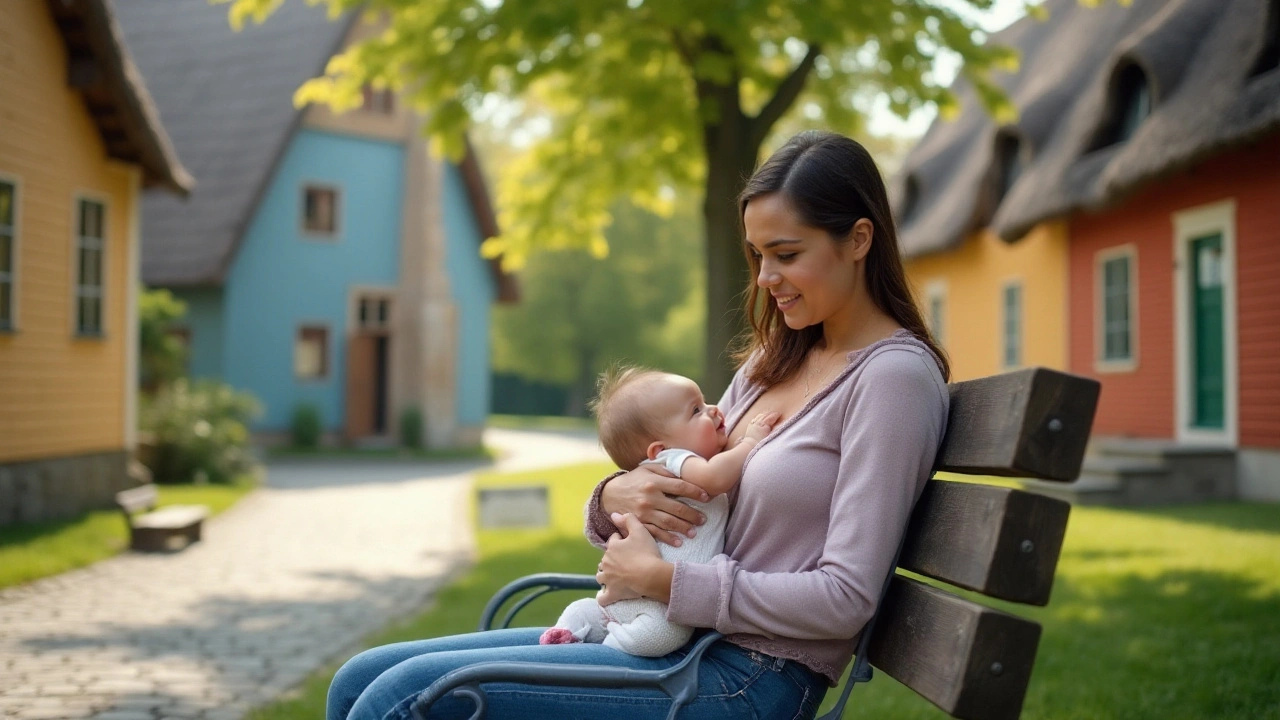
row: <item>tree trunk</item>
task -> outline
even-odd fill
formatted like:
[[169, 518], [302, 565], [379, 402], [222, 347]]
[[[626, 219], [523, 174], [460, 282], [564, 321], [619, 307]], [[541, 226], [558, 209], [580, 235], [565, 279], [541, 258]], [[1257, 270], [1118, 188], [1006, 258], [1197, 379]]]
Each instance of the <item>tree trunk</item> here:
[[716, 122], [704, 126], [704, 142], [707, 160], [707, 177], [703, 211], [705, 237], [707, 326], [702, 389], [709, 400], [714, 402], [728, 385], [733, 375], [732, 351], [736, 340], [746, 327], [742, 304], [749, 273], [743, 249], [736, 199], [754, 169], [760, 145], [753, 141], [750, 120], [741, 113], [737, 100], [736, 88], [718, 94], [719, 105]]

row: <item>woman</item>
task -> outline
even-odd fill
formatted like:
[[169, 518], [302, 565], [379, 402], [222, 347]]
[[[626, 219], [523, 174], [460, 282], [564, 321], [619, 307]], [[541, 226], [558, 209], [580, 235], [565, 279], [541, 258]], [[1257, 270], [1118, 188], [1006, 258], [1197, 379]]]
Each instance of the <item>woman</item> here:
[[[883, 182], [865, 148], [831, 132], [797, 135], [760, 167], [738, 199], [753, 282], [746, 297], [753, 332], [740, 355], [743, 363], [721, 402], [732, 443], [745, 431], [744, 416], [776, 411], [782, 419], [750, 455], [733, 498], [724, 554], [705, 566], [662, 562], [653, 537], [672, 542], [695, 531], [696, 512], [668, 495], [703, 499], [697, 487], [641, 469], [605, 479], [588, 505], [587, 536], [607, 549], [596, 576], [606, 587], [602, 603], [644, 595], [667, 603], [672, 622], [716, 629], [728, 636], [711, 647], [700, 666], [699, 697], [681, 709], [681, 718], [810, 717], [851, 656], [855, 637], [872, 612], [914, 502], [923, 488], [945, 429], [948, 401], [946, 359], [930, 338], [906, 284]], [[340, 670], [329, 692], [329, 719], [406, 717], [414, 697], [440, 675], [464, 664], [499, 659], [664, 669], [684, 658], [687, 648], [662, 658], [637, 658], [598, 644], [537, 645], [540, 628], [491, 632], [398, 644], [363, 652]], [[487, 684], [491, 717], [665, 717], [671, 701], [657, 690], [603, 690]], [[432, 707], [434, 717], [468, 717], [472, 707], [467, 700], [448, 698]]]

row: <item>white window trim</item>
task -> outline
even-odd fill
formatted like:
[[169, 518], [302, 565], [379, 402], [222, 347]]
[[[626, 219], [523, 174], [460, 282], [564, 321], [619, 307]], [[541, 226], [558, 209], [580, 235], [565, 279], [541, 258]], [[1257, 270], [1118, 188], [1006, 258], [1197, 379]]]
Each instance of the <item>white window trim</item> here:
[[[333, 330], [329, 321], [319, 320], [303, 320], [295, 323], [291, 344], [290, 369], [294, 382], [311, 385], [327, 383], [335, 377], [336, 369], [334, 362], [335, 343]], [[305, 328], [319, 328], [325, 330], [325, 342], [323, 364], [325, 371], [323, 375], [316, 377], [302, 377], [297, 372], [296, 351], [301, 332]]]
[[0, 181], [14, 185], [14, 196], [11, 253], [11, 289], [10, 306], [12, 315], [10, 327], [6, 330], [0, 330], [3, 334], [17, 334], [21, 329], [20, 280], [22, 244], [21, 240], [22, 230], [22, 201], [24, 190], [21, 178], [16, 175], [0, 172]]
[[[1021, 277], [1011, 277], [1004, 280], [1000, 285], [1000, 293], [998, 297], [1000, 325], [998, 334], [999, 340], [999, 364], [1003, 371], [1013, 370], [1025, 367], [1026, 354], [1025, 356], [1026, 298], [1025, 284]], [[1007, 355], [1006, 334], [1008, 319], [1005, 313], [1007, 308], [1005, 297], [1007, 290], [1015, 285], [1019, 290], [1018, 347], [1018, 356], [1019, 362], [1015, 364], [1006, 364]]]
[[346, 336], [350, 337], [360, 333], [363, 329], [360, 323], [359, 314], [359, 307], [361, 300], [368, 299], [389, 300], [389, 313], [385, 326], [377, 329], [388, 332], [392, 332], [396, 326], [398, 315], [397, 289], [393, 286], [371, 285], [352, 285], [348, 289]]
[[942, 304], [942, 312], [938, 328], [930, 328], [933, 333], [936, 341], [945, 348], [947, 343], [949, 324], [948, 282], [943, 278], [936, 278], [928, 281], [925, 286], [926, 310], [928, 314], [927, 319], [931, 326], [933, 318], [933, 304], [935, 300], [940, 300]]
[[[339, 185], [329, 181], [315, 180], [301, 180], [298, 196], [299, 203], [297, 215], [297, 224], [300, 238], [313, 242], [327, 242], [336, 243], [342, 240], [345, 217], [343, 188]], [[308, 189], [327, 190], [334, 192], [334, 228], [332, 232], [323, 232], [308, 230], [306, 226], [306, 197]]]
[[[94, 191], [81, 190], [73, 192], [72, 199], [70, 238], [71, 242], [70, 282], [70, 306], [69, 319], [71, 336], [77, 340], [96, 341], [106, 340], [111, 330], [109, 319], [109, 309], [110, 249], [111, 245], [110, 222], [114, 216], [110, 196]], [[100, 307], [100, 326], [97, 334], [84, 334], [79, 331], [78, 315], [79, 309], [80, 240], [79, 227], [81, 201], [99, 202], [103, 207], [102, 243], [100, 263], [101, 284]]]
[[[1138, 366], [1139, 345], [1138, 340], [1138, 316], [1140, 305], [1138, 301], [1138, 250], [1135, 244], [1129, 243], [1097, 251], [1094, 258], [1094, 290], [1093, 294], [1094, 340], [1094, 370], [1100, 373], [1135, 372]], [[1106, 262], [1125, 256], [1129, 259], [1129, 286], [1130, 358], [1122, 360], [1105, 360], [1106, 319], [1105, 314], [1105, 275], [1104, 271]]]
[[[1235, 447], [1238, 443], [1238, 378], [1236, 256], [1236, 200], [1232, 198], [1173, 213], [1171, 217], [1174, 231], [1175, 355], [1176, 436], [1178, 441]], [[1224, 428], [1220, 432], [1191, 427], [1190, 373], [1192, 368], [1189, 326], [1190, 312], [1188, 294], [1190, 289], [1185, 270], [1190, 259], [1187, 249], [1192, 240], [1213, 233], [1221, 234], [1223, 247], [1224, 377]]]

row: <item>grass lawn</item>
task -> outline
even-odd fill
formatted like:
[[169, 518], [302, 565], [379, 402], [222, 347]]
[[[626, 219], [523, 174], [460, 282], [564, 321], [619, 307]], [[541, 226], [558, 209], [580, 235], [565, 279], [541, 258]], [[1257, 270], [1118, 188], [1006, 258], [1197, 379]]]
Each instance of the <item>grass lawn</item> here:
[[[1022, 717], [1027, 720], [1120, 718], [1280, 720], [1280, 504], [1221, 504], [1137, 511], [1082, 507], [1073, 509], [1050, 607], [1001, 606], [1043, 623], [1044, 633]], [[481, 531], [477, 567], [441, 593], [433, 608], [368, 640], [370, 645], [473, 630], [485, 602], [496, 589], [517, 576], [539, 571], [591, 572], [599, 555], [580, 536], [581, 505], [592, 485], [612, 468], [598, 463], [549, 472], [481, 476], [479, 485], [523, 484], [549, 479], [555, 528], [538, 531]], [[882, 673], [854, 692], [846, 718], [938, 719], [947, 716]], [[321, 717], [332, 667], [314, 675], [295, 697], [259, 710], [251, 716], [255, 720]], [[550, 624], [572, 594], [541, 598], [520, 614], [520, 624]]]
[[596, 431], [596, 426], [594, 419], [587, 417], [544, 416], [504, 415], [489, 415], [487, 425], [491, 427], [510, 429], [539, 430], [577, 430]]
[[[125, 549], [128, 543], [128, 529], [119, 510], [98, 510], [74, 520], [0, 527], [0, 589], [85, 566], [116, 554]], [[225, 485], [159, 485], [159, 505], [196, 504], [208, 506], [214, 515], [228, 508], [255, 486], [255, 481], [247, 476], [236, 483]]]
[[323, 447], [311, 448], [303, 448], [284, 446], [266, 449], [266, 454], [269, 458], [278, 459], [305, 458], [328, 459], [412, 460], [433, 461], [475, 459], [494, 459], [497, 455], [492, 449], [485, 446], [436, 450], [416, 449], [398, 447], [378, 448]]

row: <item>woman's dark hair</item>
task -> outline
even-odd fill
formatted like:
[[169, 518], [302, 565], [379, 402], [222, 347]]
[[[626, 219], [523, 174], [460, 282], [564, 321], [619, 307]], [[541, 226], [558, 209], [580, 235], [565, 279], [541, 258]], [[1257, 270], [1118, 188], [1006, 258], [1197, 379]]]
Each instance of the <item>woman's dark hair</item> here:
[[[931, 335], [915, 302], [905, 275], [884, 183], [872, 157], [859, 142], [832, 132], [807, 131], [792, 138], [757, 169], [738, 198], [740, 222], [751, 200], [776, 193], [784, 197], [803, 223], [825, 231], [836, 243], [848, 243], [854, 223], [863, 218], [870, 220], [874, 228], [871, 246], [865, 260], [865, 279], [869, 295], [878, 308], [926, 343], [939, 359], [944, 380], [951, 378], [948, 357]], [[745, 310], [751, 329], [736, 356], [741, 363], [758, 350], [761, 354], [749, 370], [749, 380], [768, 387], [784, 381], [802, 368], [807, 353], [823, 337], [820, 324], [794, 331], [786, 326], [775, 304], [761, 301], [761, 292], [755, 281], [760, 271], [760, 261], [744, 246], [752, 276], [746, 294]]]

